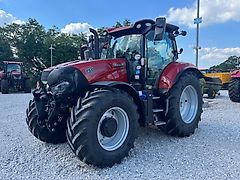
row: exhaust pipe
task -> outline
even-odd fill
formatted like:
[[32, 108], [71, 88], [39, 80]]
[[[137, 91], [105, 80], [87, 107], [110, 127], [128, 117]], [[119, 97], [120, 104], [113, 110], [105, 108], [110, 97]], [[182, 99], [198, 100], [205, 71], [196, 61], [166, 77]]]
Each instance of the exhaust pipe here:
[[99, 53], [100, 52], [99, 49], [99, 38], [96, 30], [95, 30], [91, 28], [89, 28], [90, 31], [93, 35], [94, 33], [94, 52], [95, 58], [93, 59], [99, 59], [100, 58]]

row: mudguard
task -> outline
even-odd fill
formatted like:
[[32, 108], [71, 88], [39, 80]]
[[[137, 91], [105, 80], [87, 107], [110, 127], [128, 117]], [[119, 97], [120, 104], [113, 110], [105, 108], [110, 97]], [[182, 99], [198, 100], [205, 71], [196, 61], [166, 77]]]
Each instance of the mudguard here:
[[188, 71], [195, 73], [197, 77], [202, 78], [204, 78], [203, 74], [192, 64], [191, 63], [173, 62], [172, 62], [165, 68], [160, 76], [159, 81], [158, 88], [167, 91], [171, 89], [172, 87], [178, 80], [182, 74]]

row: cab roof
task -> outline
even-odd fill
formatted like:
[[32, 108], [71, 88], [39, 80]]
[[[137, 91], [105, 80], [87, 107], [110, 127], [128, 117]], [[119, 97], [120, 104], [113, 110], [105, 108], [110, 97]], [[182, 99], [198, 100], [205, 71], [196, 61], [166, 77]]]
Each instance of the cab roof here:
[[[137, 28], [133, 25], [129, 26], [128, 26], [116, 28], [110, 28], [106, 30], [108, 34], [116, 38], [126, 35], [137, 34], [141, 34], [143, 33], [143, 29], [139, 29]], [[179, 27], [172, 24], [168, 24], [167, 22], [166, 27], [166, 32], [173, 33], [173, 32], [178, 30], [179, 28]], [[147, 22], [152, 21], [150, 22], [155, 23], [155, 21], [147, 19], [144, 19], [140, 21], [149, 21]]]
[[4, 64], [24, 64], [22, 62], [12, 61], [3, 61]]

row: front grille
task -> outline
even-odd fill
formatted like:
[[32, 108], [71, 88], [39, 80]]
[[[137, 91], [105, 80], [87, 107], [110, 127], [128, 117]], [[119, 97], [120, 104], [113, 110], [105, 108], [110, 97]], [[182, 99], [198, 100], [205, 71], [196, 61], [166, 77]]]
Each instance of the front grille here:
[[47, 79], [51, 71], [43, 71], [41, 77], [41, 81], [47, 81]]

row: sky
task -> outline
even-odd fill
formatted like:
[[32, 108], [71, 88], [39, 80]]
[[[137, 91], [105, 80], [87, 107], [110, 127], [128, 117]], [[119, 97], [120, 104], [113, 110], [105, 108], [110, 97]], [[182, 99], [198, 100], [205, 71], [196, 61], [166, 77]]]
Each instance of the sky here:
[[[132, 23], [140, 19], [149, 18], [154, 19], [158, 17], [166, 16], [168, 23], [172, 23], [179, 26], [181, 30], [187, 30], [187, 37], [177, 37], [178, 48], [184, 48], [183, 52], [179, 57], [179, 61], [195, 63], [195, 54], [194, 47], [196, 43], [196, 25], [194, 25], [193, 20], [196, 16], [196, 10], [197, 4], [196, 0], [150, 0], [146, 1], [140, 0], [120, 0], [122, 1], [96, 0], [83, 1], [75, 0], [20, 0], [0, 0], [0, 26], [11, 23], [24, 23], [30, 18], [34, 18], [47, 29], [54, 25], [60, 28], [63, 33], [72, 33], [87, 32], [89, 27], [97, 28], [105, 26], [106, 27], [114, 25], [117, 20], [121, 22], [125, 19], [130, 19]], [[200, 24], [200, 43], [201, 49], [199, 53], [199, 68], [207, 68], [222, 62], [232, 55], [240, 56], [240, 0], [200, 0], [200, 15], [203, 19], [203, 23]]]

